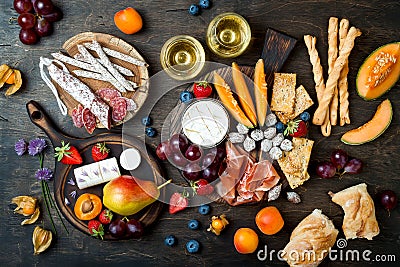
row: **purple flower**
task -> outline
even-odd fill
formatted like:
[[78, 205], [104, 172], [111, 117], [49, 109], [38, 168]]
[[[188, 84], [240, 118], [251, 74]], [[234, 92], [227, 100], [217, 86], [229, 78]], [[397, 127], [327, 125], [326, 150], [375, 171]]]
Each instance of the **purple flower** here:
[[29, 155], [35, 156], [42, 152], [45, 147], [47, 147], [46, 141], [45, 140], [40, 138], [37, 138], [29, 141], [28, 150]]
[[43, 169], [39, 169], [35, 174], [35, 178], [39, 180], [49, 180], [53, 177], [53, 173], [52, 170], [51, 170], [47, 168], [41, 168]]
[[15, 144], [15, 151], [19, 157], [20, 156], [21, 156], [26, 152], [27, 148], [27, 144], [25, 140], [23, 139], [19, 139]]

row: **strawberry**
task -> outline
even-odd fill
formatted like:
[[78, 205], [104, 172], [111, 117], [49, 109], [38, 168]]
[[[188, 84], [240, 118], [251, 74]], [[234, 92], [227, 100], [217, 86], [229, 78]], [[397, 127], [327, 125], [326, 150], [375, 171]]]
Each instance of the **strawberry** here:
[[64, 164], [74, 165], [75, 164], [81, 164], [83, 161], [81, 156], [78, 151], [75, 147], [70, 145], [69, 143], [65, 144], [64, 141], [61, 141], [61, 147], [56, 147], [55, 150], [56, 151], [55, 156], [56, 157], [58, 161], [60, 161]]
[[297, 121], [289, 121], [287, 124], [287, 126], [284, 132], [285, 135], [289, 135], [293, 137], [303, 137], [307, 135], [308, 129], [307, 130], [307, 125], [304, 121], [300, 120], [295, 120]]
[[199, 180], [195, 182], [191, 182], [191, 186], [195, 193], [198, 195], [202, 196], [211, 194], [214, 190], [214, 187], [208, 183], [208, 181], [204, 179], [199, 179]]
[[186, 192], [180, 193], [177, 192], [173, 194], [172, 193], [169, 204], [169, 213], [172, 214], [173, 214], [185, 209], [188, 205], [188, 196]]
[[202, 98], [209, 97], [212, 93], [212, 87], [206, 82], [201, 82], [197, 83], [194, 83], [193, 88], [193, 92], [196, 98]]
[[104, 209], [100, 214], [99, 216], [99, 220], [102, 224], [106, 224], [105, 225], [110, 223], [113, 217], [113, 213], [109, 210], [108, 209]]
[[92, 152], [92, 157], [95, 162], [103, 160], [107, 158], [109, 154], [110, 150], [110, 149], [107, 148], [105, 142], [101, 143], [98, 143], [93, 146], [92, 149], [91, 154]]
[[104, 233], [104, 228], [100, 221], [96, 220], [90, 220], [88, 224], [89, 233], [94, 237], [95, 237], [103, 239]]

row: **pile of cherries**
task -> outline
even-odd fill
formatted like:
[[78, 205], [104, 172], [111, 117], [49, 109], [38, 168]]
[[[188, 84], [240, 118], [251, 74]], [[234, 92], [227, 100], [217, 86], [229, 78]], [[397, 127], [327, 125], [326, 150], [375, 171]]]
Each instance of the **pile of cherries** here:
[[180, 133], [172, 135], [170, 139], [162, 142], [157, 146], [156, 153], [159, 159], [164, 161], [168, 159], [173, 165], [182, 170], [182, 173], [185, 178], [191, 181], [195, 181], [199, 179], [205, 179], [210, 183], [217, 179], [224, 159], [227, 154], [223, 143], [207, 150], [196, 144], [191, 144], [185, 135]]
[[332, 153], [329, 161], [323, 161], [317, 164], [316, 172], [319, 177], [324, 178], [330, 178], [334, 177], [338, 172], [340, 176], [346, 173], [351, 174], [359, 174], [362, 170], [363, 166], [363, 162], [359, 159], [355, 158], [349, 159], [348, 154], [344, 150], [340, 149], [335, 149]]
[[21, 42], [28, 45], [32, 45], [37, 43], [41, 37], [47, 36], [51, 35], [53, 31], [53, 27], [52, 23], [61, 20], [63, 16], [62, 11], [58, 7], [54, 6], [51, 0], [14, 0], [14, 9], [20, 14], [18, 17], [18, 24], [20, 25], [21, 29], [19, 34], [19, 38]]

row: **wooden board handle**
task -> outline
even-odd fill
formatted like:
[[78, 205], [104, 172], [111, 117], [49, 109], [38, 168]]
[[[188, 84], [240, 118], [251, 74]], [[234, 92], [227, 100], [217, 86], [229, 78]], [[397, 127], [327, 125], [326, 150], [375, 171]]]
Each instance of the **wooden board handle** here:
[[47, 135], [54, 146], [59, 146], [62, 140], [68, 142], [77, 139], [66, 135], [60, 132], [59, 130], [52, 121], [41, 106], [40, 104], [35, 101], [31, 100], [26, 105], [27, 111], [31, 121], [34, 124], [43, 130]]

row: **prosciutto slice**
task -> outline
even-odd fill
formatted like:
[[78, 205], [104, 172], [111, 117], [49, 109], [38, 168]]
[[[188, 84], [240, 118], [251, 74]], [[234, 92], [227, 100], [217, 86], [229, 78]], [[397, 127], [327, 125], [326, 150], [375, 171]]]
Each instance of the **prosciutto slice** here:
[[227, 166], [224, 172], [220, 176], [220, 182], [217, 186], [217, 191], [230, 205], [234, 206], [247, 203], [257, 202], [262, 200], [266, 191], [270, 189], [278, 183], [280, 178], [270, 161], [264, 160], [260, 162], [256, 162], [248, 153], [237, 147], [228, 141], [226, 144], [227, 155], [226, 164]]

